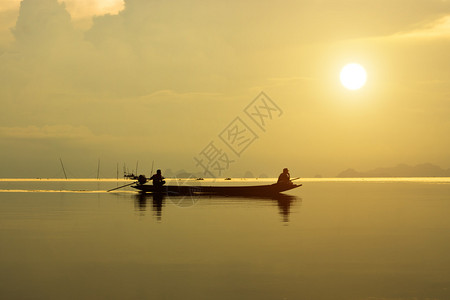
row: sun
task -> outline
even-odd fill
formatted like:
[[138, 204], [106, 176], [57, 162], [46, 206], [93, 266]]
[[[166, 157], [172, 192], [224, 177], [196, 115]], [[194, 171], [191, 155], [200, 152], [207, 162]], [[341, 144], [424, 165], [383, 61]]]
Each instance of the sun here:
[[350, 90], [356, 90], [361, 88], [365, 85], [367, 78], [367, 74], [365, 70], [360, 64], [355, 63], [352, 63], [345, 65], [342, 69], [340, 73], [340, 78], [342, 85], [346, 88]]

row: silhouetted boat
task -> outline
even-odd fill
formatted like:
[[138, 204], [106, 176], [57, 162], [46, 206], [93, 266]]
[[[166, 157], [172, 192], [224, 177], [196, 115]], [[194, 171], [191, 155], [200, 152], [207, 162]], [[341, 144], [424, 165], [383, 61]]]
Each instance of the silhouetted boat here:
[[131, 187], [146, 193], [154, 193], [177, 194], [181, 195], [196, 194], [234, 195], [251, 196], [255, 196], [262, 195], [260, 196], [276, 195], [289, 190], [303, 186], [300, 184], [281, 184], [275, 183], [277, 184], [250, 186], [197, 186], [175, 185], [169, 185], [156, 188], [152, 185], [142, 184], [137, 184]]

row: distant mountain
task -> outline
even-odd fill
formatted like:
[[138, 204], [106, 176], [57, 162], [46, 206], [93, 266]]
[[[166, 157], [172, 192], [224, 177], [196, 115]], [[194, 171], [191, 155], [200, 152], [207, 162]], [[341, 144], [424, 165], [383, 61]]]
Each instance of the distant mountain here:
[[254, 174], [252, 174], [254, 173], [250, 171], [246, 171], [243, 176], [243, 178], [255, 178]]
[[450, 169], [445, 170], [438, 166], [429, 163], [425, 163], [414, 166], [410, 166], [405, 164], [400, 164], [394, 167], [384, 168], [378, 168], [371, 170], [363, 172], [357, 171], [353, 169], [348, 169], [338, 174], [337, 177], [345, 178], [364, 177], [450, 177]]

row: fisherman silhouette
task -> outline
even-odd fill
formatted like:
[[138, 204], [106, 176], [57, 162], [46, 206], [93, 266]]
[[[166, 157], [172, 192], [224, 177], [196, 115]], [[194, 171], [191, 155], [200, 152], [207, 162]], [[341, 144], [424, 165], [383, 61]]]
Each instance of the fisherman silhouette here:
[[166, 182], [162, 179], [166, 179], [162, 176], [160, 168], [158, 169], [156, 174], [152, 175], [149, 180], [152, 180], [153, 182], [153, 186], [158, 188], [162, 187], [165, 183]]
[[280, 184], [292, 184], [291, 179], [290, 181], [290, 176], [288, 168], [284, 168], [282, 173], [279, 176], [277, 183]]

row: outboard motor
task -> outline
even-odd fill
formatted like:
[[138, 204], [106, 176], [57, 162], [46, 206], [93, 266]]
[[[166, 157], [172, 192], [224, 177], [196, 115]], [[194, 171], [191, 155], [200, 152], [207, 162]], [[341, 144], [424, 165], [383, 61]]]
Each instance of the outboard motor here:
[[142, 185], [146, 183], [147, 181], [147, 179], [145, 175], [139, 175], [138, 179], [138, 183]]

